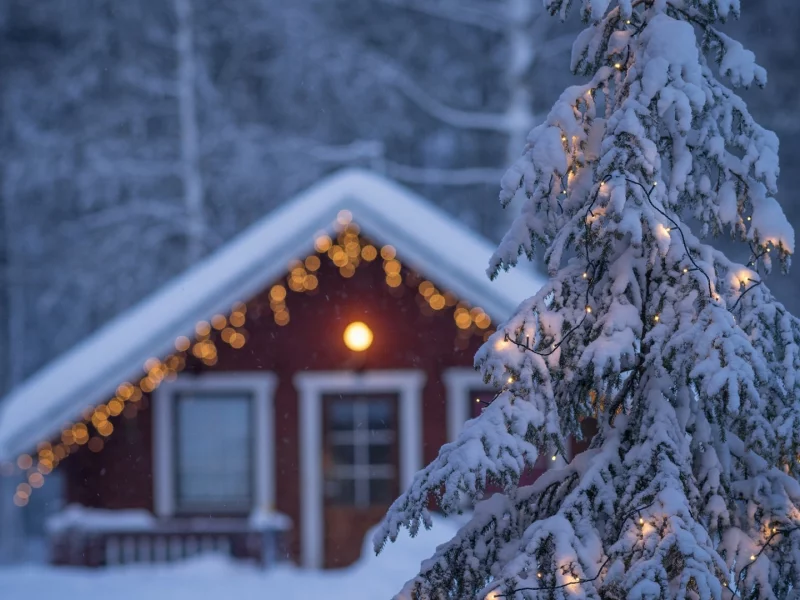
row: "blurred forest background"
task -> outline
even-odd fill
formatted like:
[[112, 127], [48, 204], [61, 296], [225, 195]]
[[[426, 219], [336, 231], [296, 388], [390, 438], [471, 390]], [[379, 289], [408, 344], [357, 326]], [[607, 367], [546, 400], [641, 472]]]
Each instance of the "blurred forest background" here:
[[[375, 169], [409, 186], [490, 238], [498, 239], [507, 221], [496, 200], [502, 171], [522, 150], [527, 131], [541, 119], [571, 78], [568, 72], [570, 47], [580, 23], [561, 24], [543, 12], [539, 0], [14, 0], [2, 0], [0, 7], [0, 394], [262, 216], [327, 173], [349, 165]], [[800, 209], [794, 199], [800, 183], [800, 33], [800, 3], [796, 0], [743, 0], [743, 19], [725, 28], [752, 50], [771, 75], [767, 90], [744, 93], [756, 120], [780, 135], [782, 164], [781, 201], [794, 226], [800, 225]], [[800, 276], [774, 274], [767, 280], [775, 293], [796, 313], [800, 311]]]

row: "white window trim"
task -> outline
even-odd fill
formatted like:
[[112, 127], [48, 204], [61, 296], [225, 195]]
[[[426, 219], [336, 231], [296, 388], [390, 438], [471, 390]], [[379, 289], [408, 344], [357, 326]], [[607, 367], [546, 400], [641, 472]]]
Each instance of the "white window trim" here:
[[470, 402], [469, 393], [476, 390], [485, 391], [494, 391], [495, 387], [484, 382], [481, 373], [471, 368], [465, 367], [455, 367], [444, 370], [442, 376], [446, 389], [447, 419], [447, 439], [451, 442], [457, 438], [465, 422], [471, 418], [468, 407]]
[[327, 371], [302, 372], [295, 375], [294, 382], [299, 394], [300, 462], [301, 484], [305, 489], [301, 489], [301, 563], [308, 568], [322, 568], [324, 561], [324, 530], [322, 473], [322, 438], [323, 434], [322, 411], [322, 395], [328, 393], [340, 393], [354, 394], [374, 392], [398, 393], [399, 397], [398, 420], [400, 433], [399, 442], [399, 481], [401, 488], [405, 489], [410, 485], [416, 472], [422, 467], [422, 423], [421, 402], [425, 376], [424, 372], [417, 370], [375, 370], [366, 372]]
[[164, 382], [153, 394], [154, 413], [153, 434], [154, 506], [155, 514], [164, 518], [175, 514], [174, 463], [174, 417], [173, 402], [177, 393], [203, 391], [244, 391], [253, 394], [255, 427], [254, 484], [254, 509], [273, 509], [275, 499], [275, 451], [273, 394], [277, 379], [273, 373], [234, 372], [228, 373], [209, 373], [197, 376], [183, 375], [171, 382]]

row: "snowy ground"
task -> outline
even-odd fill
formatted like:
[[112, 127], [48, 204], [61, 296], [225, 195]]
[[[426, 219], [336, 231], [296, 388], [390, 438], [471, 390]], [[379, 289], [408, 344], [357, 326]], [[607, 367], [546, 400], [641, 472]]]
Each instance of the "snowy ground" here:
[[413, 539], [404, 536], [375, 558], [370, 546], [366, 546], [361, 561], [350, 568], [334, 571], [309, 571], [287, 566], [261, 571], [251, 566], [232, 563], [220, 557], [211, 556], [172, 566], [148, 566], [122, 567], [96, 570], [40, 566], [0, 567], [0, 599], [48, 600], [52, 598], [111, 598], [119, 600], [310, 600], [321, 598], [328, 600], [387, 600], [393, 597], [417, 571], [421, 560], [430, 556], [437, 545], [451, 538], [455, 531], [456, 523], [437, 519], [433, 529]]

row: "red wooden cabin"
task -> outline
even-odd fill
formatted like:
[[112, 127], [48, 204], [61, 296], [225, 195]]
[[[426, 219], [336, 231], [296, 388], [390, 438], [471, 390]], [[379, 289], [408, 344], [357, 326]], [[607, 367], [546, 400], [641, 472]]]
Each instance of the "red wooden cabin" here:
[[[270, 562], [283, 555], [311, 568], [350, 565], [359, 555], [364, 535], [413, 476], [461, 426], [487, 388], [472, 367], [473, 355], [495, 324], [540, 287], [539, 279], [518, 269], [491, 283], [483, 273], [493, 246], [412, 193], [376, 175], [360, 171], [348, 171], [330, 177], [259, 222], [205, 260], [85, 340], [17, 389], [0, 406], [0, 458], [6, 458], [6, 480], [13, 479], [13, 501], [22, 509], [54, 473], [62, 473], [66, 510], [50, 521], [53, 561], [96, 565], [140, 561], [167, 561], [211, 549]], [[352, 322], [366, 325], [346, 340], [343, 332]]]

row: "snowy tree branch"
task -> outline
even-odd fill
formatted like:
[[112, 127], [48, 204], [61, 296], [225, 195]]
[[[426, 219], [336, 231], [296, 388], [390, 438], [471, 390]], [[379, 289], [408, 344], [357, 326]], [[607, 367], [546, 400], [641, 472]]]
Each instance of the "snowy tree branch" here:
[[[505, 594], [498, 594], [495, 596], [499, 598], [506, 597], [511, 597], [520, 592], [529, 591], [552, 591], [566, 588], [570, 586], [593, 582], [598, 579], [611, 560], [611, 554], [604, 560], [593, 577], [578, 579], [563, 584], [552, 586], [544, 586], [515, 588], [511, 591]], [[636, 508], [626, 513], [619, 525], [615, 541], [621, 537], [624, 530], [625, 523], [632, 517], [651, 507], [655, 502], [650, 503]], [[541, 578], [543, 573], [537, 573], [537, 577]]]
[[[700, 272], [706, 279], [710, 296], [714, 297], [712, 282], [708, 274], [697, 264], [692, 255], [686, 242], [686, 238], [680, 225], [663, 210], [656, 206], [650, 195], [656, 186], [655, 182], [650, 189], [646, 188], [641, 182], [627, 178], [626, 179], [627, 182], [640, 187], [643, 191], [651, 207], [664, 217], [669, 220], [673, 227], [680, 234], [682, 243], [688, 259], [693, 265], [695, 270]], [[668, 229], [668, 233], [672, 230]], [[688, 269], [684, 272], [689, 272]]]

